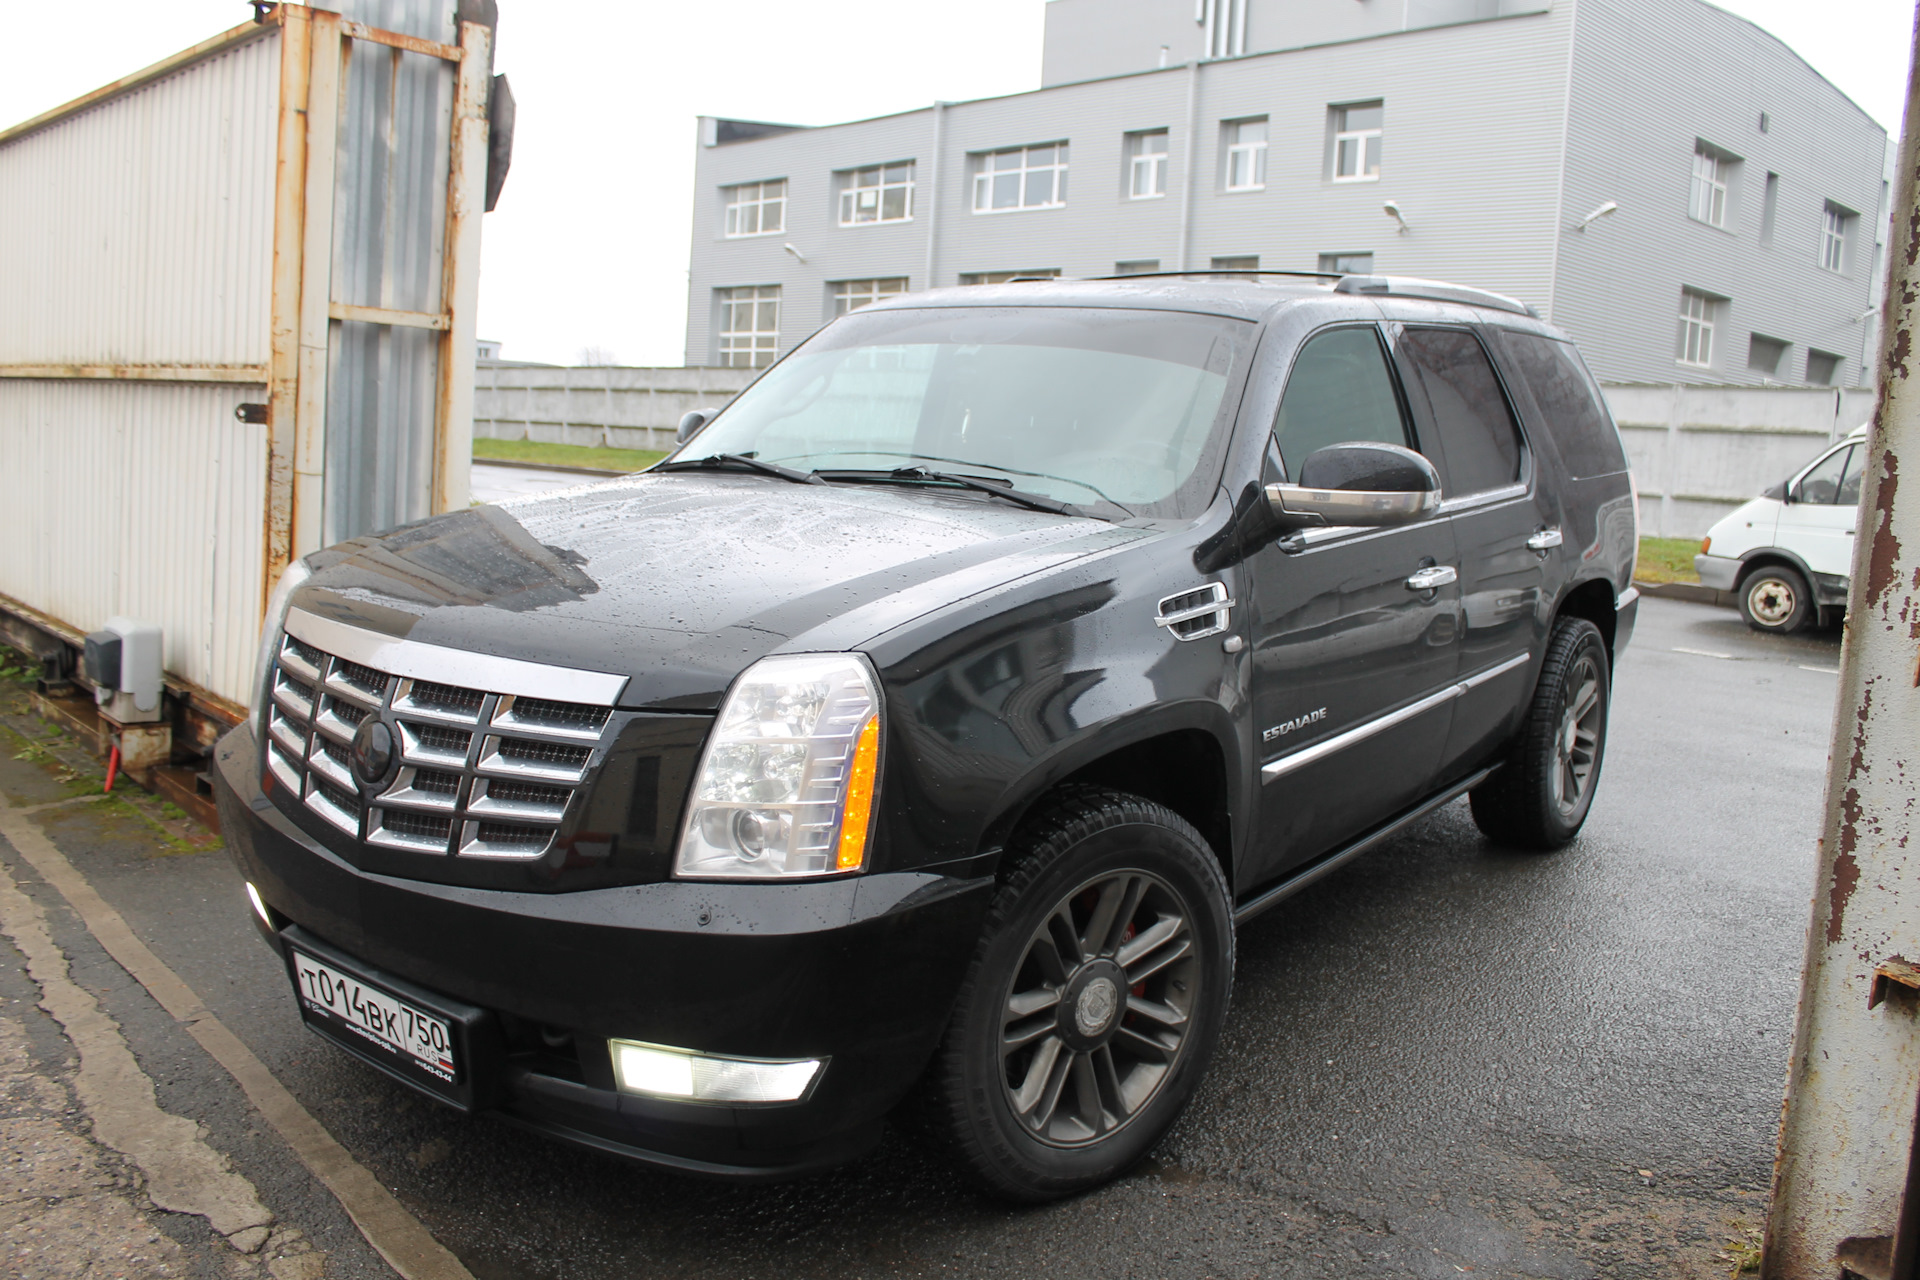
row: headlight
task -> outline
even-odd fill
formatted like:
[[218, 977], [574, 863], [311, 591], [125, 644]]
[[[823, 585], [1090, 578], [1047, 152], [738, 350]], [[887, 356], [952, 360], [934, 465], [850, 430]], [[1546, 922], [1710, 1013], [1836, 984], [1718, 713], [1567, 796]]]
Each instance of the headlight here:
[[259, 743], [264, 733], [264, 713], [268, 701], [265, 688], [292, 592], [312, 574], [302, 559], [295, 559], [289, 563], [269, 597], [263, 618], [253, 691], [252, 723], [255, 740]]
[[623, 1092], [694, 1101], [724, 1103], [773, 1103], [798, 1101], [805, 1097], [823, 1067], [822, 1060], [775, 1060], [723, 1057], [617, 1039], [608, 1041], [620, 1087]]
[[877, 773], [881, 716], [877, 683], [865, 660], [856, 654], [800, 654], [765, 657], [739, 678], [723, 705], [697, 774], [675, 862], [676, 876], [700, 879], [753, 879], [857, 873], [864, 865]]

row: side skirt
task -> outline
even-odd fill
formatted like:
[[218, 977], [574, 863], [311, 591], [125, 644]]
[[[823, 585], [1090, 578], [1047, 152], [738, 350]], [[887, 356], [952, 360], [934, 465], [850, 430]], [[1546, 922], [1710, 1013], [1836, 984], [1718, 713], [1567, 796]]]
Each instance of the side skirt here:
[[1430, 797], [1392, 820], [1312, 863], [1237, 907], [1234, 914], [1236, 926], [1244, 924], [1268, 909], [1333, 872], [1388, 838], [1477, 786], [1497, 770], [1497, 765], [1482, 769]]

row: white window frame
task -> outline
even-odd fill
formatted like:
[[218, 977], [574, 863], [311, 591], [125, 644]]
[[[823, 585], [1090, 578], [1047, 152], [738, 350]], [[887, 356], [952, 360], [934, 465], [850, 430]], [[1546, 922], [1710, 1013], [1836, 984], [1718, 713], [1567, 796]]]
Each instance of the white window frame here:
[[1711, 368], [1714, 354], [1714, 341], [1720, 300], [1702, 291], [1683, 287], [1681, 297], [1676, 362], [1687, 367]]
[[1060, 268], [1037, 268], [1035, 269], [1005, 270], [960, 273], [957, 280], [961, 286], [981, 286], [1006, 283], [1016, 279], [1052, 279], [1061, 276]]
[[883, 277], [832, 282], [832, 316], [836, 318], [886, 297], [896, 296], [910, 291], [908, 277]]
[[1851, 216], [1838, 206], [1829, 202], [1823, 205], [1823, 212], [1819, 264], [1822, 269], [1838, 274], [1844, 273], [1846, 249]]
[[[1233, 193], [1264, 190], [1269, 132], [1269, 117], [1257, 116], [1223, 121], [1223, 132], [1226, 143], [1225, 156], [1224, 190]], [[1256, 141], [1240, 141], [1240, 130], [1251, 125], [1260, 125], [1261, 137]], [[1244, 165], [1246, 181], [1236, 182], [1236, 177], [1242, 174]]]
[[[756, 236], [780, 234], [784, 231], [784, 216], [787, 199], [787, 180], [783, 179], [729, 185], [722, 188], [725, 211], [724, 234], [726, 238], [748, 238]], [[741, 230], [747, 210], [754, 210], [754, 230]], [[778, 225], [767, 227], [768, 210], [777, 210]]]
[[[1156, 199], [1165, 197], [1169, 147], [1169, 129], [1134, 131], [1125, 136], [1129, 161], [1128, 198], [1132, 200]], [[1146, 151], [1148, 143], [1158, 143], [1158, 151]]]
[[[916, 161], [906, 160], [842, 171], [843, 182], [839, 198], [839, 225], [845, 227], [912, 221], [916, 183]], [[885, 216], [886, 196], [889, 191], [904, 191], [904, 214], [893, 217]], [[873, 216], [863, 218], [860, 197], [864, 193], [871, 193]], [[903, 180], [889, 180], [888, 171], [905, 167], [906, 175]], [[862, 181], [869, 175], [873, 176], [871, 182]]]
[[1717, 228], [1725, 229], [1728, 192], [1727, 172], [1731, 164], [1726, 158], [1701, 144], [1695, 144], [1688, 213], [1692, 219]]
[[[773, 363], [778, 351], [782, 291], [779, 285], [731, 287], [717, 290], [719, 309], [718, 323], [716, 327], [719, 362], [723, 367], [763, 369]], [[771, 303], [771, 328], [758, 323], [765, 315], [761, 309]], [[748, 322], [744, 329], [736, 326], [743, 313]]]
[[[1384, 126], [1367, 129], [1348, 129], [1343, 127], [1347, 112], [1372, 108], [1380, 109], [1384, 118], [1384, 104], [1383, 99], [1334, 107], [1335, 119], [1331, 180], [1336, 183], [1379, 182], [1381, 176], [1377, 169], [1370, 173], [1366, 171], [1367, 143], [1371, 140], [1380, 141], [1381, 159], [1383, 163]], [[1342, 158], [1350, 144], [1356, 159], [1355, 171], [1349, 174], [1342, 172]]]
[[[974, 188], [973, 211], [976, 215], [1013, 213], [1066, 207], [1064, 190], [1068, 169], [1068, 141], [1061, 141], [1007, 148], [973, 154]], [[1018, 174], [1021, 203], [997, 208], [991, 206], [994, 180], [1010, 174]], [[1027, 204], [1028, 175], [1047, 171], [1053, 172], [1051, 202]], [[1030, 163], [1032, 152], [1047, 149], [1053, 153], [1050, 162], [1043, 164]], [[1004, 156], [1019, 156], [1017, 167], [995, 168], [995, 161]]]

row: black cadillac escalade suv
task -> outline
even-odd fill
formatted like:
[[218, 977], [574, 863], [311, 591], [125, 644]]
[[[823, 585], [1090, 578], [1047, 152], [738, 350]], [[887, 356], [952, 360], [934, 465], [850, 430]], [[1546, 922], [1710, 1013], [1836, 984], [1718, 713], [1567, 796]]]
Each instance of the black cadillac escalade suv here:
[[975, 1175], [1004, 1197], [1040, 1201], [1109, 1179], [1148, 1152], [1191, 1096], [1223, 1027], [1239, 923], [1460, 794], [1494, 842], [1547, 851], [1580, 830], [1600, 774], [1613, 662], [1634, 624], [1635, 497], [1607, 406], [1571, 343], [1516, 301], [1433, 282], [1349, 276], [1316, 282], [1179, 278], [1013, 284], [891, 298], [828, 324], [716, 415], [689, 414], [677, 452], [647, 473], [431, 519], [311, 554], [288, 570], [269, 608], [255, 717], [218, 747], [221, 817], [259, 920], [313, 1029], [387, 1073], [451, 1105], [672, 1169], [747, 1177], [790, 1176], [858, 1156], [910, 1090]]

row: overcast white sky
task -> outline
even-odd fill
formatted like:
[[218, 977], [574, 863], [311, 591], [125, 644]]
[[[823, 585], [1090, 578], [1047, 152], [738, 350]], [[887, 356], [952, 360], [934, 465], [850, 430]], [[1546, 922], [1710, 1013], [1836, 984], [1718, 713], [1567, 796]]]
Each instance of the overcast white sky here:
[[[480, 334], [503, 341], [507, 358], [570, 363], [589, 345], [612, 352], [622, 363], [678, 365], [682, 356], [696, 115], [822, 124], [1038, 87], [1044, 0], [729, 0], [725, 5], [619, 0], [500, 0], [501, 22], [496, 68], [510, 75], [518, 105], [514, 166], [499, 206], [484, 225]], [[10, 35], [0, 73], [0, 126], [27, 118], [248, 18], [251, 8], [235, 0], [90, 0], [83, 6], [0, 0]], [[1892, 132], [1900, 125], [1914, 10], [1912, 0], [1729, 0], [1721, 5], [1777, 34]]]

